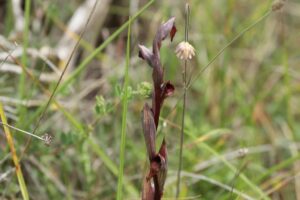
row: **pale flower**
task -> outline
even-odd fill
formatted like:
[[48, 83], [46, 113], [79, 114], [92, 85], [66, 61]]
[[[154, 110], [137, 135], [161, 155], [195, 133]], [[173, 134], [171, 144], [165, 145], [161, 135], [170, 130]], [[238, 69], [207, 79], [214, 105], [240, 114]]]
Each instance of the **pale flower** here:
[[183, 60], [191, 59], [194, 55], [195, 57], [195, 50], [193, 46], [187, 42], [181, 42], [181, 44], [180, 42], [176, 48], [175, 52], [177, 57]]

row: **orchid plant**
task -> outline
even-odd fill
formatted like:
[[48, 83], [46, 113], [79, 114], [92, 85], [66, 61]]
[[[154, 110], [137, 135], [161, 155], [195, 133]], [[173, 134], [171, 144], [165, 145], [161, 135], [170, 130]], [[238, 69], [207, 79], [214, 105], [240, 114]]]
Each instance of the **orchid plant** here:
[[142, 112], [142, 122], [145, 141], [149, 160], [149, 171], [145, 178], [143, 183], [142, 200], [160, 200], [163, 194], [164, 183], [166, 179], [168, 162], [167, 157], [167, 149], [165, 137], [163, 138], [162, 143], [158, 152], [156, 150], [156, 134], [158, 126], [161, 108], [165, 99], [174, 93], [175, 87], [168, 81], [164, 81], [164, 70], [161, 63], [160, 56], [160, 50], [163, 40], [170, 36], [171, 42], [176, 33], [175, 18], [173, 17], [159, 27], [154, 39], [153, 42], [152, 51], [143, 45], [139, 45], [139, 57], [146, 61], [152, 69], [153, 88], [154, 90], [152, 94], [152, 104], [151, 108], [146, 102]]

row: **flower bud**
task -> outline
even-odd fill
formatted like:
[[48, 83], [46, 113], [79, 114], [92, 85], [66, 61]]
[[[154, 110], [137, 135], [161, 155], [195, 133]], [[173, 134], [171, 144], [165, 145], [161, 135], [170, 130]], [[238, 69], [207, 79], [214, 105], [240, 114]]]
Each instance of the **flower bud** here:
[[147, 82], [143, 82], [139, 84], [137, 88], [137, 90], [138, 94], [144, 98], [147, 98], [151, 96], [152, 91], [152, 87], [151, 83]]

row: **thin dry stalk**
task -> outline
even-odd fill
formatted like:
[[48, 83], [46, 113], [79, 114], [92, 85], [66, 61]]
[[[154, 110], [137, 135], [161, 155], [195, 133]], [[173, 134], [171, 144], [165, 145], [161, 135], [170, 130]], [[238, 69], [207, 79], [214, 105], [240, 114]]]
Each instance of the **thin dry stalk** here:
[[[183, 77], [183, 85], [184, 89], [183, 100], [183, 105], [182, 118], [181, 125], [180, 144], [179, 162], [179, 166], [177, 175], [177, 179], [176, 198], [180, 197], [179, 196], [180, 190], [180, 177], [182, 166], [183, 145], [184, 136], [185, 118], [186, 103], [187, 89], [186, 68], [187, 70], [187, 59], [190, 59], [192, 54], [188, 55], [188, 52], [189, 51], [182, 51], [187, 53], [183, 53], [183, 57], [182, 57], [183, 59], [185, 54], [186, 55], [184, 61]], [[189, 17], [189, 6], [190, 5], [186, 4], [185, 13], [185, 45], [188, 41], [188, 35]]]
[[185, 8], [185, 27], [184, 42], [179, 43], [179, 44], [176, 49], [176, 54], [179, 59], [184, 60], [184, 67], [182, 72], [183, 86], [183, 99], [182, 112], [181, 123], [180, 142], [179, 161], [179, 165], [178, 169], [177, 178], [176, 199], [179, 197], [180, 189], [180, 176], [182, 165], [183, 144], [185, 121], [186, 100], [187, 92], [187, 76], [186, 72], [187, 70], [188, 60], [195, 56], [195, 50], [193, 46], [188, 42], [189, 38], [189, 26], [190, 8], [188, 3], [186, 3]]

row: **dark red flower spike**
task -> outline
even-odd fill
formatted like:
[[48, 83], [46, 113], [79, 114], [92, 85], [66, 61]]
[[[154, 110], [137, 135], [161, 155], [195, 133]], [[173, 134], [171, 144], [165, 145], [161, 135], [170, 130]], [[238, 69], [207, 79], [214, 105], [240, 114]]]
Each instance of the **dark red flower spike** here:
[[151, 66], [153, 70], [152, 75], [154, 90], [152, 96], [152, 108], [150, 108], [148, 104], [145, 104], [142, 114], [142, 118], [144, 137], [147, 149], [150, 165], [148, 174], [144, 180], [143, 187], [142, 200], [160, 200], [163, 194], [163, 190], [166, 178], [167, 172], [167, 148], [165, 138], [164, 138], [158, 153], [157, 154], [155, 149], [156, 143], [156, 132], [158, 125], [161, 108], [165, 99], [173, 94], [175, 89], [173, 85], [169, 81], [165, 82], [164, 79], [164, 72], [161, 64], [160, 57], [160, 50], [162, 41], [166, 39], [169, 35], [172, 41], [176, 33], [175, 18], [173, 17], [163, 24], [160, 27], [157, 32], [153, 41], [152, 51], [143, 45], [139, 45], [139, 57], [146, 61]]

